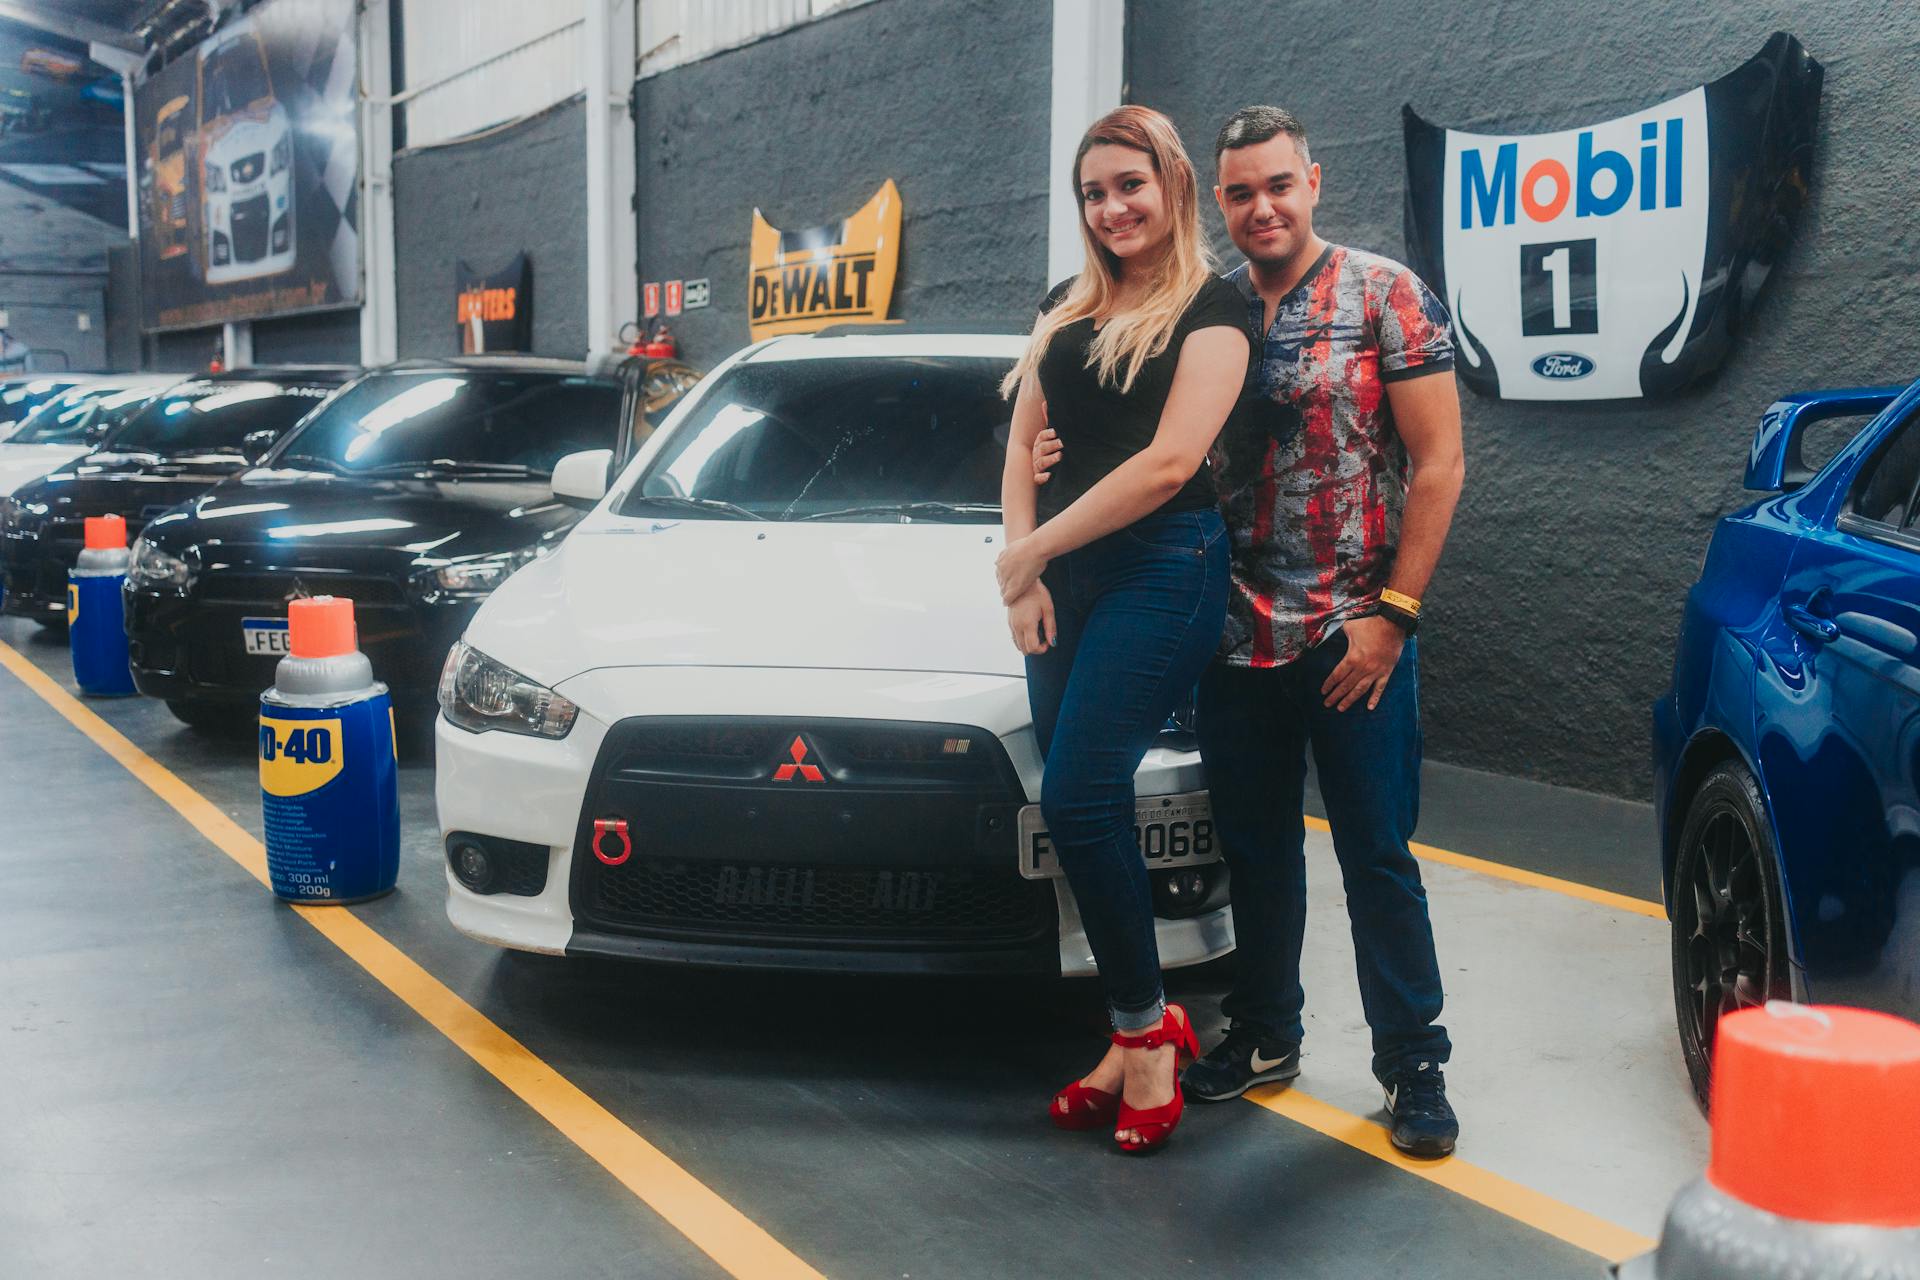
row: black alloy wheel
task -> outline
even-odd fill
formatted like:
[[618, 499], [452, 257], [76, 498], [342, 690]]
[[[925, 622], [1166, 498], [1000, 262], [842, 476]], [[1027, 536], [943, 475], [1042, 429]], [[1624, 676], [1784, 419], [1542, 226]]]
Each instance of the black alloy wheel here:
[[1763, 798], [1752, 776], [1737, 762], [1718, 765], [1696, 790], [1688, 806], [1678, 848], [1671, 899], [1673, 984], [1681, 1043], [1697, 1101], [1704, 1110], [1710, 1101], [1713, 1042], [1720, 1018], [1736, 1011], [1791, 997], [1788, 950], [1777, 857]]

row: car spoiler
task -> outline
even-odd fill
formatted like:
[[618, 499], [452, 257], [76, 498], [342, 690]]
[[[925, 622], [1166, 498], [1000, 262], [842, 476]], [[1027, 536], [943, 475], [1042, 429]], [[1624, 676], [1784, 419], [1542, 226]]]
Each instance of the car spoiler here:
[[1906, 389], [1905, 385], [1848, 388], [1795, 393], [1775, 401], [1763, 412], [1752, 444], [1743, 487], [1765, 493], [1799, 489], [1812, 479], [1814, 472], [1802, 459], [1802, 446], [1805, 430], [1815, 422], [1838, 417], [1878, 415]]

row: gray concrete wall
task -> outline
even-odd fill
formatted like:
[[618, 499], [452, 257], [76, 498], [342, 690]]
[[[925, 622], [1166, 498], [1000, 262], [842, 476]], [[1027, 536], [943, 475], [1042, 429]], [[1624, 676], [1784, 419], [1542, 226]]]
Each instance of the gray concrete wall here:
[[813, 227], [854, 213], [891, 177], [900, 188], [904, 219], [893, 316], [906, 322], [1014, 332], [1025, 327], [1046, 287], [1046, 175], [1050, 101], [1051, 5], [986, 0], [877, 0], [638, 82], [639, 251], [642, 280], [710, 278], [714, 305], [672, 322], [684, 356], [707, 367], [748, 342], [749, 243], [754, 207], [782, 230]]
[[[1776, 28], [1796, 34], [1826, 70], [1812, 199], [1793, 248], [1727, 363], [1708, 384], [1669, 401], [1566, 407], [1465, 398], [1468, 484], [1422, 632], [1427, 751], [1434, 758], [1616, 794], [1648, 795], [1648, 705], [1667, 686], [1680, 611], [1716, 518], [1748, 502], [1739, 485], [1753, 429], [1764, 406], [1785, 389], [1911, 380], [1920, 370], [1920, 223], [1911, 210], [1912, 160], [1920, 143], [1919, 6], [1848, 0], [1811, 5], [1769, 0], [1702, 6], [1667, 0], [1596, 6], [1575, 0], [1509, 0], [1428, 10], [1371, 0], [1129, 0], [1128, 97], [1173, 114], [1203, 171], [1211, 168], [1213, 134], [1230, 111], [1253, 101], [1284, 105], [1301, 116], [1326, 179], [1315, 226], [1330, 239], [1403, 257], [1404, 158], [1399, 110], [1406, 101], [1435, 123], [1496, 133], [1542, 132], [1608, 119], [1722, 75], [1750, 57]], [[1228, 262], [1236, 262], [1216, 210], [1208, 222]]]
[[397, 155], [394, 164], [398, 354], [402, 357], [457, 354], [459, 347], [455, 324], [456, 262], [464, 260], [477, 271], [496, 271], [522, 250], [532, 256], [535, 353], [580, 359], [587, 351], [585, 118], [582, 103], [576, 99], [501, 132]]
[[[29, 366], [36, 370], [97, 369], [106, 366], [106, 298], [108, 247], [124, 241], [124, 232], [46, 196], [0, 180], [0, 310], [8, 313], [8, 331], [14, 341], [30, 347]], [[80, 317], [85, 314], [87, 328], [81, 329]]]
[[252, 325], [253, 358], [256, 364], [335, 364], [358, 365], [360, 357], [360, 313], [357, 309], [312, 313], [270, 320], [256, 320]]

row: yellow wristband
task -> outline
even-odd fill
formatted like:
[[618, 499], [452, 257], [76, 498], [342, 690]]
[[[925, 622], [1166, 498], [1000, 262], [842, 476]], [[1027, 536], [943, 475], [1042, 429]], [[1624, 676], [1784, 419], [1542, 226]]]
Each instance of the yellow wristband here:
[[1418, 599], [1391, 589], [1383, 589], [1380, 594], [1380, 601], [1417, 617], [1420, 612], [1421, 603]]

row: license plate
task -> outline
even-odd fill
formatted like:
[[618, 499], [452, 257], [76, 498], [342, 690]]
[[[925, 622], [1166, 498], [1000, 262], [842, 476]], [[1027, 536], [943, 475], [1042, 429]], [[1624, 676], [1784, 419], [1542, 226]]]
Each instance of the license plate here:
[[242, 618], [242, 626], [244, 651], [250, 655], [284, 656], [290, 653], [290, 637], [287, 618]]
[[[1213, 828], [1209, 792], [1199, 791], [1184, 794], [1136, 799], [1134, 834], [1137, 847], [1150, 870], [1215, 863], [1221, 856]], [[1056, 878], [1064, 875], [1038, 805], [1028, 805], [1019, 810], [1018, 823], [1021, 851], [1021, 874], [1028, 879]]]

